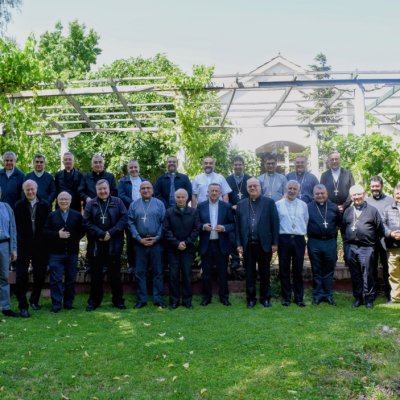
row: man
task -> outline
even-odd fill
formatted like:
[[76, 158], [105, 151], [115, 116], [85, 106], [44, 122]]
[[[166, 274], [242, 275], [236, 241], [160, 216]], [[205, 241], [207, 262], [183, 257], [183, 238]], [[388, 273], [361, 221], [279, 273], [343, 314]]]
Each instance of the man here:
[[64, 170], [61, 170], [56, 173], [55, 177], [56, 195], [58, 196], [61, 192], [65, 191], [71, 195], [72, 197], [70, 208], [79, 212], [82, 210], [80, 197], [78, 189], [81, 182], [82, 177], [82, 173], [74, 167], [74, 155], [70, 152], [66, 152], [63, 156], [63, 160]]
[[162, 201], [166, 209], [170, 208], [175, 206], [175, 192], [179, 189], [183, 189], [187, 191], [189, 197], [187, 201], [189, 202], [192, 197], [192, 186], [190, 181], [187, 175], [177, 172], [178, 164], [178, 160], [175, 156], [171, 156], [167, 158], [167, 173], [162, 175], [157, 178], [154, 188], [155, 197]]
[[72, 209], [71, 204], [73, 199], [70, 193], [63, 191], [57, 197], [57, 201], [58, 209], [50, 214], [47, 218], [44, 229], [44, 234], [47, 238], [47, 243], [49, 254], [50, 284], [50, 290], [52, 305], [51, 312], [57, 313], [61, 310], [62, 306], [67, 310], [72, 309], [75, 296], [75, 289], [76, 273], [78, 261], [80, 239], [84, 236], [84, 231], [82, 221], [82, 216], [80, 212]]
[[328, 161], [330, 169], [322, 173], [320, 181], [327, 189], [329, 199], [338, 206], [339, 211], [343, 214], [345, 210], [351, 203], [349, 192], [350, 187], [354, 185], [354, 178], [351, 171], [341, 168], [340, 152], [334, 151], [329, 154]]
[[124, 239], [124, 231], [127, 220], [127, 212], [122, 200], [117, 197], [110, 195], [110, 187], [109, 182], [105, 179], [101, 179], [97, 181], [95, 188], [97, 196], [87, 203], [84, 211], [83, 220], [87, 233], [88, 241], [87, 252], [89, 257], [91, 277], [90, 294], [86, 310], [90, 312], [95, 310], [100, 306], [103, 299], [103, 282], [104, 276], [103, 271], [107, 270], [108, 280], [111, 286], [112, 296], [112, 302], [113, 306], [119, 309], [126, 309], [124, 302], [120, 270], [120, 260], [123, 249]]
[[33, 166], [34, 170], [26, 175], [25, 174], [24, 180], [34, 180], [37, 184], [37, 194], [40, 199], [47, 202], [51, 208], [54, 200], [56, 196], [56, 188], [54, 179], [52, 175], [45, 171], [45, 157], [40, 154], [35, 154], [33, 161]]
[[[378, 268], [379, 260], [382, 266], [383, 284], [384, 296], [390, 301], [390, 295], [389, 272], [388, 259], [384, 237], [378, 242], [376, 244], [374, 266], [374, 279], [376, 286], [375, 291], [375, 295], [377, 295], [379, 291]], [[383, 179], [379, 176], [373, 176], [370, 180], [370, 186], [371, 196], [367, 197], [366, 202], [376, 208], [379, 212], [383, 220], [384, 209], [393, 204], [393, 198], [383, 193]]]
[[330, 305], [335, 305], [333, 297], [333, 280], [334, 270], [336, 263], [337, 241], [337, 231], [341, 224], [341, 215], [336, 204], [335, 204], [328, 199], [328, 193], [325, 186], [321, 184], [316, 184], [313, 189], [314, 195], [314, 200], [308, 204], [308, 210], [309, 218], [307, 228], [307, 234], [308, 240], [307, 244], [308, 254], [311, 264], [313, 279], [313, 299], [312, 304], [319, 305], [322, 301], [326, 301]]
[[291, 172], [286, 176], [287, 180], [296, 180], [300, 184], [300, 188], [298, 198], [308, 204], [313, 201], [313, 189], [319, 182], [316, 176], [307, 171], [307, 157], [299, 155], [295, 159], [295, 172]]
[[[182, 298], [182, 305], [189, 309], [193, 308], [192, 303], [192, 267], [195, 251], [195, 242], [199, 235], [200, 225], [198, 210], [192, 208], [187, 206], [189, 195], [185, 189], [178, 189], [175, 193], [175, 206], [167, 209], [163, 225], [164, 237], [168, 247], [168, 256], [170, 271], [170, 309], [176, 309], [180, 304]], [[182, 275], [182, 291], [180, 283]]]
[[277, 166], [277, 157], [271, 154], [264, 157], [264, 168], [266, 172], [262, 175], [258, 177], [259, 182], [260, 180], [263, 195], [270, 198], [276, 202], [283, 198], [287, 180], [285, 176], [276, 172]]
[[147, 305], [147, 272], [150, 266], [153, 271], [153, 301], [155, 306], [162, 308], [166, 307], [163, 301], [163, 275], [162, 252], [161, 237], [162, 239], [162, 226], [165, 215], [165, 206], [160, 200], [153, 197], [153, 186], [149, 181], [143, 181], [140, 186], [141, 198], [131, 204], [128, 213], [128, 225], [132, 236], [134, 240], [135, 252], [135, 275], [137, 286], [138, 301], [133, 308], [140, 309]]
[[[282, 305], [286, 307], [290, 306], [293, 290], [294, 298], [294, 302], [300, 307], [305, 307], [303, 299], [304, 295], [303, 278], [302, 274], [303, 272], [304, 256], [306, 243], [304, 237], [307, 231], [307, 225], [309, 217], [306, 203], [297, 198], [300, 188], [300, 184], [296, 181], [292, 180], [287, 183], [286, 190], [286, 197], [280, 200], [276, 204], [280, 221], [278, 246], [279, 266], [279, 274], [281, 283], [282, 299]], [[293, 274], [293, 286], [291, 283], [291, 266]]]
[[204, 173], [201, 174], [195, 177], [192, 183], [193, 194], [192, 195], [192, 207], [196, 208], [198, 204], [207, 200], [208, 188], [211, 183], [216, 183], [220, 185], [221, 189], [221, 199], [228, 204], [229, 198], [228, 194], [232, 191], [225, 179], [221, 174], [214, 172], [215, 162], [213, 158], [208, 156], [204, 157], [202, 166], [203, 166]]
[[31, 262], [33, 270], [33, 286], [29, 301], [30, 305], [33, 310], [40, 310], [41, 306], [39, 300], [45, 279], [46, 270], [48, 263], [48, 244], [44, 234], [44, 228], [45, 222], [51, 210], [48, 202], [41, 199], [38, 195], [38, 185], [35, 181], [28, 179], [23, 184], [24, 199], [17, 202], [15, 208], [15, 214], [17, 233], [17, 249], [18, 257], [16, 263], [16, 293], [22, 317], [26, 318], [30, 316], [28, 310], [28, 302], [26, 298], [26, 294], [28, 290], [28, 270]]
[[16, 202], [21, 199], [22, 191], [22, 185], [24, 180], [24, 176], [23, 172], [16, 168], [16, 157], [15, 153], [11, 151], [8, 151], [3, 154], [2, 161], [3, 159], [4, 168], [0, 170], [0, 186], [2, 195], [1, 196], [1, 201], [6, 203], [10, 205], [13, 210], [14, 210]]
[[278, 244], [279, 224], [279, 219], [275, 203], [272, 199], [266, 197], [261, 195], [261, 186], [259, 181], [255, 178], [251, 178], [247, 180], [247, 188], [249, 195], [249, 199], [243, 199], [237, 204], [236, 215], [236, 242], [238, 253], [244, 256], [244, 264], [246, 272], [246, 286], [247, 308], [253, 308], [257, 302], [256, 295], [257, 271], [256, 266], [258, 263], [258, 271], [260, 278], [260, 304], [265, 307], [271, 307], [270, 263], [273, 253], [277, 251]]
[[236, 209], [236, 206], [240, 200], [250, 197], [247, 189], [247, 181], [252, 177], [244, 172], [245, 168], [244, 160], [241, 156], [236, 156], [233, 160], [233, 174], [229, 175], [226, 180], [232, 191], [229, 194], [229, 202], [234, 210]]
[[391, 289], [389, 304], [396, 303], [400, 303], [400, 183], [394, 187], [394, 199], [391, 205], [386, 207], [383, 212], [383, 221], [385, 233], [386, 246], [388, 255], [389, 275], [389, 281]]
[[211, 303], [212, 295], [212, 267], [216, 265], [219, 283], [219, 294], [220, 302], [226, 306], [230, 306], [228, 285], [227, 278], [227, 269], [228, 259], [231, 249], [231, 242], [229, 237], [229, 233], [234, 231], [234, 220], [231, 208], [228, 204], [220, 200], [222, 192], [222, 186], [218, 183], [211, 183], [208, 188], [208, 200], [200, 203], [198, 208], [201, 226], [199, 251], [200, 251], [202, 269], [203, 291], [203, 297], [201, 305], [206, 306]]
[[344, 239], [345, 258], [350, 270], [355, 301], [352, 306], [357, 307], [365, 303], [367, 308], [373, 308], [373, 304], [375, 296], [375, 287], [373, 270], [375, 245], [380, 240], [384, 233], [383, 226], [379, 212], [376, 208], [365, 202], [365, 192], [364, 188], [358, 185], [353, 185], [349, 191], [353, 205], [345, 210], [343, 217]]
[[83, 202], [84, 206], [93, 199], [97, 196], [96, 183], [100, 180], [104, 179], [108, 181], [110, 189], [110, 195], [117, 196], [116, 180], [113, 174], [104, 170], [104, 158], [99, 154], [95, 154], [92, 158], [91, 162], [92, 172], [89, 172], [83, 175], [78, 191], [79, 191], [80, 197]]
[[[128, 210], [131, 203], [141, 197], [140, 192], [140, 184], [147, 179], [140, 175], [140, 168], [139, 164], [137, 160], [130, 160], [127, 165], [128, 171], [128, 175], [124, 177], [119, 181], [118, 188], [118, 197], [123, 201], [126, 208]], [[135, 260], [134, 259], [134, 248], [133, 239], [127, 226], [126, 228], [125, 234], [126, 238], [126, 248], [128, 263], [128, 273], [134, 273]]]
[[[10, 286], [8, 281], [10, 261], [15, 261], [17, 257], [17, 240], [15, 219], [14, 214], [10, 205], [4, 202], [0, 202], [0, 307], [4, 316], [13, 317], [19, 317], [19, 314], [11, 309], [10, 296]], [[0, 196], [2, 192], [0, 186]]]

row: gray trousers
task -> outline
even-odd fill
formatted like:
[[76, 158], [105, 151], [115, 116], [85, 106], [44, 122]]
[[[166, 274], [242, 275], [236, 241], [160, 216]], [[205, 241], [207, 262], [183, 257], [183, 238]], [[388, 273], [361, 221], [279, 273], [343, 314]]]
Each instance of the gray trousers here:
[[10, 310], [10, 286], [8, 282], [9, 271], [10, 259], [10, 243], [8, 241], [0, 243], [0, 309], [5, 310]]

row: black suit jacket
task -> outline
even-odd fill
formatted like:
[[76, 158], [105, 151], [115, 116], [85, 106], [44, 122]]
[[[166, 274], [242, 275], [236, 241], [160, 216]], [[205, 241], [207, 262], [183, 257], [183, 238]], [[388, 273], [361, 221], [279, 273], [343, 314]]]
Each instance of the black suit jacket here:
[[[61, 210], [59, 208], [58, 210], [51, 212], [47, 218], [44, 228], [44, 236], [48, 239], [47, 246], [50, 254], [66, 254], [70, 255], [79, 253], [79, 243], [85, 232], [83, 226], [83, 222], [82, 215], [78, 212], [72, 209], [69, 210], [67, 220], [64, 221]], [[62, 228], [70, 233], [70, 237], [67, 239], [63, 239], [59, 237], [59, 232]]]
[[336, 196], [334, 192], [335, 188], [331, 171], [330, 169], [322, 173], [320, 183], [326, 186], [328, 193], [328, 198], [333, 202], [338, 205], [343, 205], [346, 209], [351, 203], [351, 199], [349, 193], [350, 187], [354, 185], [354, 178], [351, 171], [341, 168], [338, 187], [338, 195]]
[[[169, 202], [171, 179], [168, 173], [165, 173], [157, 178], [154, 188], [154, 196], [163, 202], [167, 210], [170, 207]], [[174, 183], [175, 191], [179, 189], [185, 189], [188, 193], [188, 202], [192, 199], [192, 185], [187, 175], [180, 173], [176, 173]]]
[[[278, 245], [279, 227], [279, 218], [275, 202], [271, 199], [261, 195], [259, 199], [260, 202], [261, 212], [258, 223], [258, 234], [262, 247], [265, 252], [272, 252], [271, 245]], [[250, 212], [251, 212], [249, 203], [250, 199], [244, 199], [237, 204], [236, 215], [236, 246], [242, 246], [245, 251], [248, 243], [249, 234]]]
[[74, 168], [69, 174], [71, 174], [71, 179], [67, 181], [65, 179], [65, 171], [63, 170], [57, 172], [55, 176], [56, 196], [60, 193], [64, 191], [68, 192], [72, 197], [71, 206], [72, 210], [81, 211], [81, 202], [80, 195], [78, 190], [81, 182], [82, 176], [83, 176], [81, 172]]
[[247, 189], [247, 180], [251, 178], [251, 176], [245, 173], [242, 182], [241, 186], [239, 185], [242, 196], [240, 200], [238, 194], [239, 193], [238, 186], [236, 183], [235, 179], [233, 174], [228, 176], [226, 179], [227, 182], [233, 191], [229, 193], [229, 200], [230, 204], [235, 205], [242, 199], [248, 198], [249, 196]]
[[[225, 230], [226, 231], [218, 233], [219, 239], [220, 250], [223, 255], [229, 255], [232, 249], [232, 245], [230, 237], [233, 232], [235, 227], [233, 214], [230, 205], [220, 200], [218, 202], [218, 216], [217, 223], [224, 226]], [[209, 200], [199, 203], [198, 208], [201, 226], [200, 235], [200, 254], [203, 255], [207, 252], [210, 240], [210, 232], [204, 231], [203, 229], [203, 225], [211, 222], [209, 210]]]

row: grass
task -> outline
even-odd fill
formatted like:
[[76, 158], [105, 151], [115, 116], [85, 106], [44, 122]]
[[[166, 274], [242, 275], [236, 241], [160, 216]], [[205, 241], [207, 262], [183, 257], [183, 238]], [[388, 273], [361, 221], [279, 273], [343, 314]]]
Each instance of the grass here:
[[194, 300], [194, 310], [179, 308], [173, 311], [158, 309], [151, 305], [140, 310], [118, 311], [110, 307], [110, 298], [106, 297], [102, 307], [90, 314], [84, 311], [86, 297], [78, 296], [75, 310], [51, 314], [49, 299], [43, 300], [44, 310], [34, 312], [31, 319], [3, 319], [0, 323], [0, 399], [279, 399], [396, 399], [400, 394], [400, 306], [386, 306], [381, 299], [373, 310], [351, 308], [351, 295], [337, 294], [337, 308], [326, 305], [284, 308], [275, 301], [271, 309], [264, 309], [258, 305], [254, 310], [247, 310], [242, 295], [232, 296], [233, 306], [228, 308], [216, 302], [205, 308], [199, 306], [199, 297]]

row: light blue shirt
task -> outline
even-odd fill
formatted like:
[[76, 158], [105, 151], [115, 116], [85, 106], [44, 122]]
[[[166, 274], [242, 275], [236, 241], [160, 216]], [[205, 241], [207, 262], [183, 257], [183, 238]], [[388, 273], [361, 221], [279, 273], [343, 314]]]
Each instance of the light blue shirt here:
[[293, 201], [289, 201], [289, 200], [285, 198], [278, 201], [276, 205], [279, 216], [280, 225], [279, 230], [279, 234], [284, 234], [305, 235], [307, 232], [307, 226], [309, 218], [308, 207], [306, 203], [302, 201], [297, 198]]
[[[210, 200], [209, 203], [209, 205], [210, 221], [213, 228], [214, 229], [215, 227], [218, 223], [218, 208], [219, 206], [218, 201], [214, 203], [213, 204]], [[218, 232], [217, 232], [214, 230], [212, 230], [210, 233], [210, 240], [214, 240], [219, 238]]]
[[265, 173], [257, 178], [260, 182], [262, 190], [262, 194], [266, 197], [270, 198], [276, 202], [281, 199], [282, 199], [285, 191], [285, 187], [287, 183], [287, 178], [283, 175], [275, 172], [272, 174]]
[[132, 185], [132, 191], [131, 195], [133, 202], [141, 197], [140, 192], [140, 186], [142, 182], [141, 178], [138, 176], [139, 177], [134, 177], [130, 176], [130, 180]]

